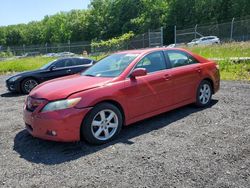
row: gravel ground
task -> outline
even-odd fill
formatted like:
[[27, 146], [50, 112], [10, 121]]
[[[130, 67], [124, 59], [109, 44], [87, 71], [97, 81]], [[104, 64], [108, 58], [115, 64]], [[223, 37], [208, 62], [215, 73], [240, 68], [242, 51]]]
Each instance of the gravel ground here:
[[143, 121], [123, 129], [119, 138], [111, 143], [100, 146], [92, 146], [83, 142], [71, 143], [60, 143], [45, 141], [33, 138], [24, 129], [24, 124], [22, 120], [22, 107], [25, 96], [13, 95], [6, 92], [4, 81], [7, 76], [0, 76], [0, 180], [0, 187], [120, 187], [250, 187], [250, 83], [238, 82], [222, 82], [220, 91], [213, 98], [213, 104], [207, 109], [198, 109], [190, 105]]

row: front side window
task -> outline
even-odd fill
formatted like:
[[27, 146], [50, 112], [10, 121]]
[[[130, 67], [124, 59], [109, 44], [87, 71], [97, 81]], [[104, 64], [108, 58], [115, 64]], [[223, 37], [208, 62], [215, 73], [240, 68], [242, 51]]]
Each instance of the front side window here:
[[88, 69], [81, 74], [87, 76], [106, 77], [115, 77], [120, 75], [128, 66], [139, 54], [135, 54], [123, 53], [121, 54], [113, 54], [104, 58]]
[[166, 65], [164, 57], [162, 52], [154, 52], [152, 53], [147, 55], [139, 61], [135, 68], [145, 68], [147, 71], [149, 73], [166, 69]]
[[166, 59], [168, 59], [169, 60], [172, 67], [177, 67], [184, 66], [192, 64], [197, 63], [197, 60], [196, 60], [190, 55], [184, 52], [180, 51], [165, 51], [164, 54], [165, 52]]
[[52, 61], [44, 65], [39, 69], [44, 70], [45, 70], [49, 68], [50, 66], [56, 62], [56, 60]]

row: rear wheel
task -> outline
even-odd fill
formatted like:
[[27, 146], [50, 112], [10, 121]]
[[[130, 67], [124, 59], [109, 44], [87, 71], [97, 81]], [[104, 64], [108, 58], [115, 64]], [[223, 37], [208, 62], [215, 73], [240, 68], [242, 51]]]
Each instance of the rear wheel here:
[[209, 105], [211, 103], [212, 91], [212, 87], [210, 82], [206, 80], [203, 80], [200, 84], [197, 90], [196, 97], [196, 105], [200, 107], [204, 107]]
[[116, 137], [119, 133], [121, 129], [122, 125], [122, 116], [120, 110], [115, 106], [109, 103], [102, 103], [94, 107], [84, 120], [82, 125], [81, 128], [81, 133], [85, 140], [90, 143], [93, 144], [103, 144], [108, 142]]
[[31, 90], [38, 85], [38, 83], [35, 79], [31, 78], [26, 78], [28, 79], [24, 79], [21, 84], [21, 89], [22, 93], [26, 94], [30, 93]]

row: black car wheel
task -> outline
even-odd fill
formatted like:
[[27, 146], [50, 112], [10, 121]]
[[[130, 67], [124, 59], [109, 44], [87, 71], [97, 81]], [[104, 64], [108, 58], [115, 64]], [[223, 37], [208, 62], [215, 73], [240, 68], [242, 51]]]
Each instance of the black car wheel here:
[[82, 125], [81, 128], [81, 133], [85, 140], [90, 143], [93, 144], [103, 144], [108, 142], [116, 137], [119, 133], [121, 129], [122, 125], [122, 116], [120, 110], [115, 106], [109, 103], [102, 103], [94, 107], [84, 120]]
[[35, 79], [31, 78], [26, 78], [28, 79], [24, 79], [21, 84], [21, 89], [22, 93], [26, 94], [30, 93], [31, 90], [39, 84]]
[[196, 97], [196, 105], [200, 107], [204, 107], [209, 105], [211, 103], [212, 91], [212, 87], [210, 82], [206, 80], [203, 80], [200, 84], [197, 90]]

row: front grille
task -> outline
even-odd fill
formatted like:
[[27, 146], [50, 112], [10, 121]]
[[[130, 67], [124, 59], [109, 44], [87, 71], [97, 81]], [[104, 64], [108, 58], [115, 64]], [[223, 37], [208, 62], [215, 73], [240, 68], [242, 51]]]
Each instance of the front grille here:
[[31, 112], [33, 112], [45, 101], [41, 99], [36, 99], [32, 97], [28, 96], [27, 100], [26, 101], [26, 109]]

